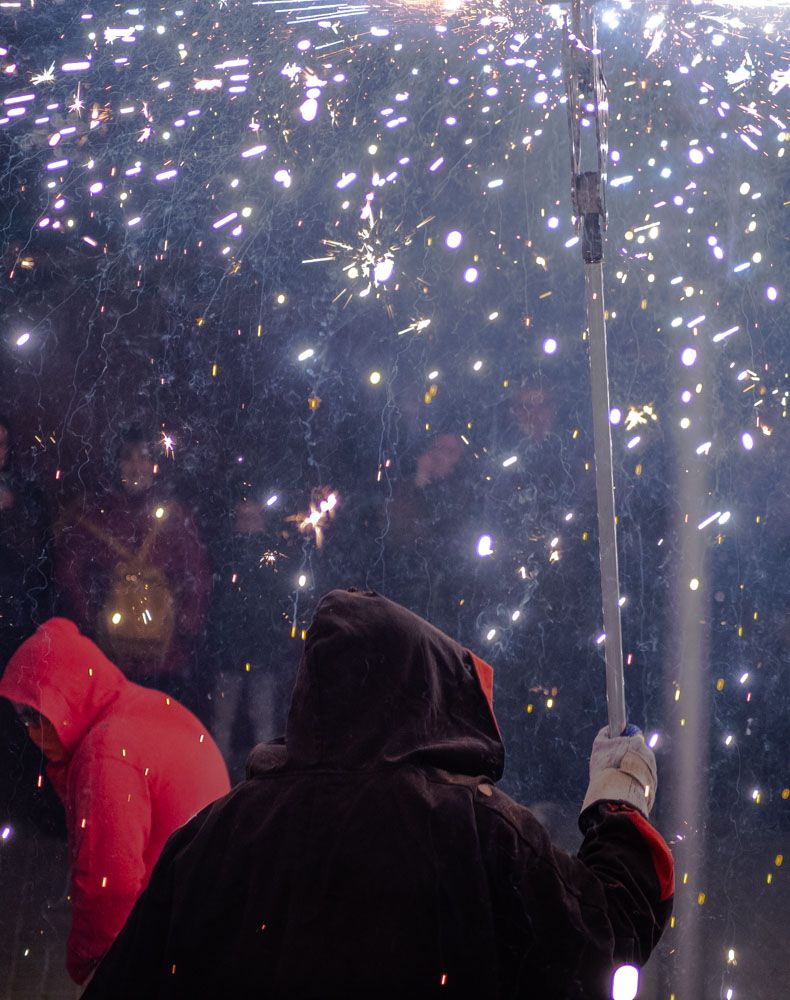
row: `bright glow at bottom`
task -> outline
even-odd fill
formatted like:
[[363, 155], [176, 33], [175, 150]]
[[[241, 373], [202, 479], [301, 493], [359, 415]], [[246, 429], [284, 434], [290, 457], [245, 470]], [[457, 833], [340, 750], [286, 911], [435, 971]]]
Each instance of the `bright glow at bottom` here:
[[637, 997], [639, 986], [639, 971], [637, 967], [630, 965], [624, 965], [616, 969], [612, 981], [612, 989], [611, 996], [612, 1000], [633, 1000]]

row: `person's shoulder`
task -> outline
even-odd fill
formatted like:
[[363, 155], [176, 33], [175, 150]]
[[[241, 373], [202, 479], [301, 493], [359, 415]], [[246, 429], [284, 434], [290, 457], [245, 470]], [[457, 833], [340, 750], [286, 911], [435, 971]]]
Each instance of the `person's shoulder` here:
[[137, 736], [130, 720], [111, 711], [89, 728], [84, 734], [72, 756], [70, 763], [70, 780], [95, 782], [101, 771], [117, 773], [123, 770], [144, 770], [144, 766], [141, 762], [140, 747], [141, 740]]
[[217, 765], [222, 758], [208, 726], [179, 701], [158, 690], [130, 683], [118, 703], [115, 714], [118, 731], [123, 734], [131, 746], [133, 761], [148, 766], [155, 760], [158, 766], [167, 761], [180, 768], [189, 767], [193, 773], [208, 769], [215, 774]]
[[208, 734], [208, 728], [185, 706], [177, 699], [160, 690], [129, 682], [125, 687], [115, 707], [113, 715], [124, 720], [123, 724], [135, 728], [138, 721], [141, 733], [146, 727], [162, 730], [163, 734], [169, 734], [171, 741], [175, 736], [184, 734], [198, 738], [203, 733]]
[[475, 795], [475, 807], [478, 814], [485, 817], [489, 824], [495, 828], [498, 835], [517, 841], [524, 847], [537, 854], [546, 853], [551, 846], [547, 831], [538, 818], [526, 807], [517, 802], [490, 782], [483, 779], [478, 784]]
[[199, 810], [185, 826], [190, 829], [184, 839], [198, 851], [217, 831], [259, 828], [267, 826], [270, 820], [272, 803], [282, 790], [282, 782], [263, 781], [252, 777], [237, 784]]
[[249, 754], [246, 765], [247, 775], [249, 779], [268, 777], [275, 773], [281, 773], [288, 763], [287, 751], [283, 739], [257, 744]]

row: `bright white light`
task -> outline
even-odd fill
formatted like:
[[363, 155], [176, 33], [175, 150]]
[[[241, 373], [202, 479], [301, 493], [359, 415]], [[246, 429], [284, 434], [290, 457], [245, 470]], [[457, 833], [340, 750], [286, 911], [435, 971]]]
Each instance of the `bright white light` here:
[[348, 173], [344, 173], [338, 181], [335, 186], [339, 189], [344, 189], [356, 180], [357, 174], [353, 172]]
[[684, 366], [689, 367], [693, 366], [697, 358], [697, 352], [695, 348], [687, 347], [681, 352], [681, 361]]
[[639, 985], [639, 971], [637, 967], [630, 965], [624, 965], [616, 969], [612, 981], [612, 990], [611, 994], [612, 1000], [633, 1000], [637, 997]]
[[477, 553], [481, 558], [489, 556], [493, 554], [493, 540], [491, 536], [487, 534], [483, 534], [478, 540], [477, 545]]
[[622, 413], [620, 409], [614, 406], [610, 411], [610, 423], [615, 426], [621, 422], [622, 417]]
[[544, 352], [548, 355], [552, 355], [557, 352], [558, 344], [555, 338], [547, 338], [543, 344], [543, 348]]
[[461, 232], [456, 230], [448, 232], [445, 238], [445, 244], [449, 249], [454, 250], [461, 246], [463, 240], [463, 236]]
[[290, 188], [292, 181], [289, 171], [283, 168], [279, 168], [273, 176], [274, 181], [281, 184], [284, 188]]
[[219, 229], [223, 227], [233, 221], [238, 217], [238, 212], [233, 212], [217, 220], [212, 224], [212, 228]]
[[391, 258], [384, 258], [376, 263], [374, 270], [374, 279], [376, 283], [384, 283], [392, 276], [394, 269], [394, 260]]
[[478, 278], [479, 274], [478, 269], [474, 267], [468, 267], [464, 273], [464, 282], [471, 284], [476, 282]]
[[751, 434], [747, 432], [744, 432], [741, 437], [741, 442], [744, 449], [748, 451], [752, 450], [754, 446], [754, 440]]
[[31, 338], [31, 334], [29, 332], [25, 332], [18, 336], [16, 340], [16, 347], [22, 347], [28, 343]]
[[278, 501], [279, 497], [277, 494], [272, 494], [265, 502], [267, 507], [272, 507]]
[[313, 98], [309, 98], [303, 102], [300, 108], [300, 113], [304, 122], [313, 122], [317, 116], [319, 108], [318, 101]]
[[263, 154], [267, 150], [267, 146], [264, 144], [260, 144], [244, 150], [241, 154], [241, 158], [249, 158]]
[[301, 588], [305, 587], [307, 582], [307, 578], [305, 574], [301, 574], [298, 578], [298, 586]]
[[703, 163], [704, 159], [704, 153], [698, 147], [694, 147], [689, 150], [689, 158], [692, 163], [699, 165]]
[[304, 361], [309, 359], [313, 357], [315, 353], [314, 349], [310, 348], [302, 351], [298, 356], [298, 361]]

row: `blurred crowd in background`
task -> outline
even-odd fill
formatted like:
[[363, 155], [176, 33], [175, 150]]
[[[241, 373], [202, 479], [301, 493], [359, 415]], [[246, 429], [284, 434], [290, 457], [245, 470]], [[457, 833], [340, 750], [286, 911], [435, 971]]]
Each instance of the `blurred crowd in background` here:
[[[345, 454], [346, 475], [338, 490], [315, 488], [308, 510], [294, 515], [266, 480], [243, 467], [202, 473], [203, 494], [190, 494], [176, 474], [171, 441], [161, 429], [139, 423], [123, 425], [112, 434], [98, 490], [60, 504], [26, 473], [12, 420], [0, 417], [0, 661], [3, 666], [21, 641], [52, 614], [70, 618], [135, 682], [169, 693], [190, 708], [213, 733], [235, 780], [242, 776], [245, 755], [254, 744], [282, 734], [305, 629], [318, 596], [337, 585], [375, 589], [413, 609], [464, 643], [479, 648], [487, 633], [478, 612], [504, 584], [502, 563], [490, 559], [495, 542], [480, 534], [472, 465], [479, 457], [464, 436], [441, 429], [424, 437], [400, 470], [388, 469], [382, 497], [360, 487], [353, 447]], [[522, 456], [515, 502], [510, 479], [494, 516], [503, 534], [528, 532], [537, 551], [516, 574], [528, 612], [540, 621], [539, 642], [553, 664], [565, 657], [564, 675], [582, 679], [597, 615], [588, 590], [595, 586], [596, 558], [592, 547], [565, 553], [561, 568], [553, 539], [558, 508], [592, 509], [592, 475], [575, 463], [557, 431], [557, 408], [547, 388], [533, 380], [509, 394], [491, 416], [497, 447]], [[18, 817], [47, 795], [37, 777], [43, 765], [8, 706], [2, 705], [4, 815]], [[582, 720], [584, 700], [598, 696], [587, 679], [564, 691], [564, 714], [576, 710], [578, 728], [595, 726], [597, 719]], [[537, 767], [530, 787], [533, 800], [557, 796], [557, 770], [542, 788]], [[575, 764], [557, 764], [564, 778], [569, 766], [582, 785], [584, 755]], [[550, 685], [532, 691], [551, 706], [558, 689]], [[497, 505], [496, 482], [487, 503]]]

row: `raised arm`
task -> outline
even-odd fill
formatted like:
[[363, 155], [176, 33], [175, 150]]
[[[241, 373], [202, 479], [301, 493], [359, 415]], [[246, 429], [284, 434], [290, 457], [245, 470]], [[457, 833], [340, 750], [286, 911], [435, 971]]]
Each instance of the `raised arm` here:
[[[502, 972], [514, 980], [504, 984], [503, 995], [539, 996], [544, 1000], [609, 1000], [613, 971], [621, 964], [643, 965], [658, 942], [670, 918], [674, 888], [674, 866], [668, 847], [646, 816], [655, 788], [655, 761], [640, 735], [610, 740], [603, 732], [598, 738], [591, 765], [591, 786], [579, 821], [585, 838], [576, 858], [556, 848], [532, 814], [498, 794], [478, 796], [483, 815], [499, 939], [507, 943]], [[649, 797], [645, 795], [646, 773], [651, 772]]]

